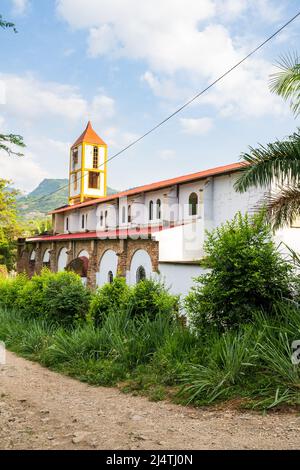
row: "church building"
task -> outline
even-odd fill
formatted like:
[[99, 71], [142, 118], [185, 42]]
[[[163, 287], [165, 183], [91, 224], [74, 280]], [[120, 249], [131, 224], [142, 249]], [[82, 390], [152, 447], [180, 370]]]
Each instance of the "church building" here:
[[[132, 285], [144, 278], [160, 278], [173, 293], [186, 295], [193, 283], [193, 277], [200, 275], [202, 271], [199, 262], [204, 255], [203, 246], [206, 230], [210, 230], [233, 218], [237, 211], [244, 213], [253, 210], [267, 190], [254, 188], [242, 194], [234, 192], [234, 184], [241, 169], [240, 162], [156, 182], [107, 196], [107, 146], [94, 130], [89, 122], [85, 130], [70, 149], [69, 172], [69, 198], [68, 205], [52, 210], [53, 226], [53, 233], [19, 240], [17, 272], [27, 272], [29, 276], [40, 272], [45, 265], [54, 272], [71, 269], [77, 272], [89, 287], [95, 288], [113, 280], [117, 276], [124, 276], [128, 284]], [[275, 235], [278, 242], [283, 241], [296, 250], [300, 250], [300, 226], [295, 226], [280, 231]]]

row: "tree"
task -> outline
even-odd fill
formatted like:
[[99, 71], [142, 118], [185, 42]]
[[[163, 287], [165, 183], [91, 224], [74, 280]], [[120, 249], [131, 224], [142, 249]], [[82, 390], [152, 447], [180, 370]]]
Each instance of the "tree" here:
[[12, 148], [7, 145], [8, 143], [24, 148], [25, 146], [23, 139], [24, 138], [19, 135], [11, 134], [6, 135], [4, 134], [0, 134], [0, 150], [4, 150], [8, 155], [23, 156], [23, 154], [19, 152], [14, 151]]
[[208, 233], [204, 247], [206, 255], [202, 265], [211, 271], [195, 279], [195, 284], [185, 300], [185, 305], [190, 322], [197, 330], [204, 331], [209, 325], [221, 331], [228, 328], [236, 328], [241, 324], [251, 321], [256, 311], [262, 309], [267, 313], [272, 314], [273, 308], [284, 299], [291, 298], [293, 290], [290, 282], [291, 264], [283, 260], [276, 248], [271, 236], [271, 231], [262, 212], [251, 217], [238, 213], [233, 220]]
[[[20, 147], [24, 148], [25, 146], [23, 139], [20, 135], [12, 134], [0, 134], [0, 150], [4, 150], [8, 155], [23, 156], [23, 154], [19, 152], [14, 151], [8, 144], [11, 144]], [[4, 20], [2, 15], [0, 13], [0, 27], [4, 29], [11, 29], [16, 33], [18, 32], [17, 31], [14, 23]]]
[[[261, 145], [256, 148], [250, 147], [250, 152], [242, 154], [243, 164], [242, 173], [235, 185], [235, 189], [239, 192], [244, 192], [251, 186], [255, 187], [276, 184], [277, 188], [266, 194], [265, 198], [262, 202], [266, 207], [266, 213], [274, 229], [278, 228], [285, 225], [291, 225], [296, 218], [300, 216], [300, 127], [296, 132], [282, 141], [276, 141], [265, 146]], [[300, 113], [300, 61], [298, 56], [289, 56], [282, 58], [279, 64], [280, 71], [271, 76], [270, 85], [271, 90], [281, 96], [286, 100], [290, 100], [291, 107], [296, 116]]]
[[7, 20], [4, 20], [2, 15], [0, 13], [0, 27], [6, 29], [7, 29], [11, 28], [16, 34], [17, 32], [17, 30], [14, 23], [6, 21]]
[[21, 229], [18, 222], [16, 204], [16, 199], [18, 191], [10, 188], [11, 182], [0, 178], [0, 264], [6, 265], [9, 270], [13, 269], [16, 255], [16, 239], [21, 233]]

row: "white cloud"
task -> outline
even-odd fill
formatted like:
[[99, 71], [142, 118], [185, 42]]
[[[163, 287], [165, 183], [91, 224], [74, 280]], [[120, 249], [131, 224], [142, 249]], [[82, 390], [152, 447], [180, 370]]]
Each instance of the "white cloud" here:
[[165, 99], [175, 100], [178, 102], [182, 99], [187, 99], [191, 92], [187, 87], [181, 87], [177, 85], [175, 80], [169, 79], [171, 78], [160, 79], [156, 76], [150, 71], [148, 69], [141, 77], [142, 82], [145, 82], [156, 96], [161, 97]]
[[21, 15], [25, 13], [29, 5], [29, 0], [12, 0], [13, 8], [13, 14], [17, 15]]
[[89, 119], [93, 119], [98, 123], [110, 118], [114, 115], [114, 100], [102, 93], [97, 94], [90, 103], [81, 95], [77, 88], [67, 85], [54, 82], [45, 82], [38, 80], [30, 75], [21, 76], [9, 74], [0, 74], [0, 85], [5, 86], [6, 90], [6, 98], [4, 110], [7, 115], [23, 121], [34, 122], [40, 118], [51, 117], [59, 117], [71, 121], [83, 121]]
[[205, 117], [203, 118], [181, 118], [180, 121], [182, 127], [182, 131], [187, 134], [194, 135], [204, 135], [206, 134], [212, 129], [213, 125], [213, 121], [211, 118]]
[[[147, 84], [156, 96], [179, 102], [190, 96], [188, 90], [193, 90], [191, 95], [215, 79], [244, 56], [252, 46], [253, 38], [249, 39], [246, 29], [241, 37], [234, 34], [240, 34], [240, 28], [230, 29], [233, 21], [240, 21], [240, 16], [247, 23], [256, 18], [264, 23], [278, 21], [283, 11], [282, 6], [270, 0], [185, 0], [152, 0], [148, 3], [136, 0], [72, 0], [57, 0], [57, 11], [73, 28], [86, 29], [88, 34], [88, 52], [92, 57], [105, 56], [112, 58], [126, 58], [145, 61], [148, 69], [141, 76], [142, 81]], [[205, 94], [205, 102], [216, 107], [221, 115], [250, 116], [273, 113], [275, 103], [275, 112], [279, 110], [278, 104], [270, 94], [267, 84], [271, 66], [268, 62], [255, 57], [250, 59], [215, 88], [208, 99]]]
[[176, 155], [176, 152], [174, 150], [170, 149], [164, 149], [159, 152], [159, 156], [162, 160], [167, 161], [174, 159]]
[[22, 157], [10, 157], [3, 153], [0, 154], [1, 177], [5, 179], [12, 180], [15, 187], [23, 191], [30, 191], [41, 182], [42, 179], [48, 177], [48, 173], [44, 170], [41, 167], [37, 162], [34, 157], [30, 152], [26, 152], [26, 156]]

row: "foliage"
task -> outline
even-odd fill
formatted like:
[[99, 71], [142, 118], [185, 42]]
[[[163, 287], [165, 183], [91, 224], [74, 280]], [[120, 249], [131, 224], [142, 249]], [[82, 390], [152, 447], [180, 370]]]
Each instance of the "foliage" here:
[[45, 296], [47, 300], [47, 311], [46, 316], [51, 319], [57, 321], [61, 324], [71, 324], [76, 320], [84, 319], [89, 307], [90, 299], [91, 295], [89, 290], [82, 284], [81, 278], [74, 273], [70, 272], [61, 272], [51, 276], [47, 284], [45, 290]]
[[278, 66], [280, 70], [275, 73], [271, 75], [270, 85], [271, 91], [277, 94], [287, 101], [290, 100], [290, 105], [292, 110], [296, 116], [299, 115], [300, 109], [300, 57], [295, 53], [293, 54], [289, 54], [282, 56], [278, 62]]
[[24, 274], [20, 274], [14, 278], [0, 278], [0, 307], [5, 307], [14, 308], [16, 305], [21, 291], [28, 282], [28, 278]]
[[6, 278], [8, 277], [8, 273], [6, 265], [1, 265], [0, 263], [0, 278]]
[[130, 289], [126, 282], [125, 278], [118, 277], [113, 280], [112, 284], [106, 284], [102, 287], [98, 289], [91, 302], [90, 310], [89, 315], [94, 321], [96, 325], [100, 325], [103, 321], [104, 317], [111, 312], [120, 312], [124, 311], [127, 307], [130, 295]]
[[[271, 222], [274, 229], [291, 224], [300, 214], [300, 128], [294, 134], [281, 141], [278, 140], [265, 146], [261, 145], [257, 148], [250, 147], [250, 151], [241, 155], [244, 165], [241, 171], [241, 175], [236, 182], [235, 187], [238, 192], [244, 192], [253, 186], [256, 187], [260, 186], [264, 187], [275, 184], [276, 188], [271, 190], [261, 202], [267, 209], [267, 214]], [[294, 113], [298, 116], [300, 109], [300, 69], [299, 58], [296, 54], [283, 57], [279, 63], [279, 67], [280, 71], [272, 75], [270, 84], [271, 90], [286, 100], [290, 100], [291, 107]]]
[[150, 279], [145, 279], [134, 286], [130, 300], [130, 305], [131, 315], [134, 317], [146, 316], [151, 319], [155, 319], [157, 315], [161, 314], [170, 317], [170, 315], [178, 312], [178, 297], [170, 294], [166, 289], [164, 285]]
[[14, 265], [16, 254], [16, 239], [21, 233], [20, 225], [17, 217], [16, 204], [16, 199], [19, 192], [10, 188], [10, 181], [0, 179], [0, 264], [6, 265], [7, 269], [11, 270]]
[[19, 135], [11, 134], [6, 135], [4, 134], [0, 134], [0, 150], [6, 151], [5, 152], [10, 156], [12, 155], [21, 157], [23, 154], [19, 152], [14, 151], [8, 144], [12, 144], [13, 146], [17, 146], [23, 148], [25, 147], [25, 144], [23, 140], [23, 137]]
[[[88, 311], [90, 299], [90, 293], [83, 285], [79, 276], [73, 273], [63, 272], [55, 274], [45, 268], [40, 275], [35, 275], [29, 280], [19, 275], [16, 280], [8, 280], [6, 286], [6, 296], [1, 304], [9, 307], [14, 306], [27, 318], [47, 318], [64, 325], [71, 325], [78, 320], [85, 317], [86, 312]], [[2, 289], [5, 290], [4, 283], [0, 283], [0, 294]]]
[[282, 259], [271, 238], [270, 228], [265, 221], [263, 212], [252, 217], [238, 213], [233, 220], [208, 233], [204, 248], [207, 255], [205, 262], [210, 271], [196, 279], [196, 284], [186, 298], [185, 305], [192, 325], [200, 331], [209, 326], [213, 326], [220, 330], [231, 328], [237, 328], [240, 324], [251, 321], [255, 312], [259, 309], [263, 309], [270, 314], [276, 304], [286, 298], [291, 298], [292, 290], [289, 281], [292, 266]]
[[5, 20], [1, 14], [0, 15], [0, 27], [4, 29], [12, 29], [16, 34], [17, 32], [17, 31], [14, 23], [10, 22]]
[[0, 309], [0, 337], [10, 349], [28, 358], [36, 360], [49, 367], [94, 385], [117, 385], [126, 392], [142, 393], [154, 400], [170, 398], [176, 402], [208, 405], [215, 402], [233, 400], [238, 406], [267, 409], [285, 404], [300, 406], [300, 369], [291, 362], [291, 343], [300, 336], [300, 310], [286, 304], [282, 309], [281, 315], [271, 318], [263, 313], [254, 315], [252, 325], [242, 325], [239, 329], [220, 333], [214, 328], [208, 334], [200, 339], [190, 330], [160, 314], [151, 322], [147, 316], [132, 318], [129, 311], [110, 312], [105, 318], [100, 328], [88, 323], [77, 324], [72, 328], [64, 328], [46, 319], [26, 317], [16, 310]]

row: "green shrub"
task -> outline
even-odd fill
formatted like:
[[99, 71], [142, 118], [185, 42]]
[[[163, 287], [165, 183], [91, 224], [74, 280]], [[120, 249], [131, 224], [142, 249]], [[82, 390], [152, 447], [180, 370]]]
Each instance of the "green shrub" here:
[[40, 275], [33, 276], [32, 279], [27, 281], [19, 291], [15, 305], [25, 317], [32, 318], [43, 317], [55, 322], [65, 325], [70, 325], [80, 318], [84, 318], [89, 308], [89, 304], [91, 295], [89, 290], [84, 287], [79, 276], [74, 273], [68, 272], [53, 273], [45, 268]]
[[49, 319], [65, 325], [71, 324], [78, 320], [84, 320], [88, 311], [91, 298], [91, 293], [82, 283], [81, 279], [77, 274], [70, 272], [61, 272], [49, 277], [44, 287], [44, 296], [46, 307], [45, 315]]
[[134, 285], [130, 299], [130, 309], [132, 317], [136, 318], [138, 317], [147, 316], [149, 319], [154, 320], [158, 314], [164, 315], [169, 317], [178, 313], [178, 297], [170, 294], [163, 285], [153, 280], [146, 279]]
[[105, 317], [111, 312], [118, 312], [122, 311], [127, 307], [130, 295], [130, 287], [126, 284], [126, 280], [120, 277], [116, 277], [111, 284], [106, 284], [102, 287], [98, 289], [91, 302], [90, 308], [89, 315], [94, 321], [95, 325], [101, 325]]
[[14, 278], [9, 278], [5, 279], [0, 277], [0, 307], [14, 308], [16, 304], [19, 297], [21, 291], [28, 281], [28, 279], [25, 274], [21, 274]]
[[208, 233], [204, 248], [207, 256], [203, 263], [210, 271], [195, 280], [196, 284], [191, 290], [185, 301], [185, 306], [192, 325], [202, 331], [209, 326], [213, 326], [222, 331], [228, 328], [237, 327], [242, 323], [251, 321], [255, 312], [262, 309], [269, 314], [273, 312], [276, 304], [284, 299], [291, 299], [292, 295], [291, 280], [291, 265], [283, 260], [272, 240], [270, 229], [265, 220], [263, 212], [251, 218], [238, 213], [233, 220]]

